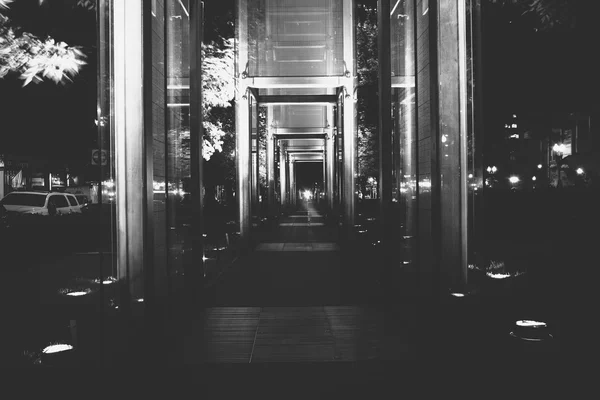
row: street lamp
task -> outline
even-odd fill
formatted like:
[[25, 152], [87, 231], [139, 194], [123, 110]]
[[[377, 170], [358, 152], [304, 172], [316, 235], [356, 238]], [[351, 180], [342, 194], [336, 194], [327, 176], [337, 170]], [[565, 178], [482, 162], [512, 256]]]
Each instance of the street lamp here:
[[511, 184], [511, 189], [515, 189], [514, 185], [515, 185], [521, 180], [516, 176], [512, 176], [508, 178]]

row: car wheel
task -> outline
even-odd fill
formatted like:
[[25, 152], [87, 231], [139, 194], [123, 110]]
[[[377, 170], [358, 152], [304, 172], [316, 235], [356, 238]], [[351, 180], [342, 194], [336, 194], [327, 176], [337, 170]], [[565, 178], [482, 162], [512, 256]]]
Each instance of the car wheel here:
[[55, 204], [53, 203], [49, 203], [48, 206], [48, 211], [49, 215], [53, 216], [57, 214], [57, 209]]

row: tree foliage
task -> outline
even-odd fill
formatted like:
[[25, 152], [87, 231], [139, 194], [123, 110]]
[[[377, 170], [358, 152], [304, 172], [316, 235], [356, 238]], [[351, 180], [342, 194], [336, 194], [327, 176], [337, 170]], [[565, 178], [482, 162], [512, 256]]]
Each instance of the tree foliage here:
[[205, 130], [204, 139], [203, 156], [208, 161], [214, 153], [222, 150], [224, 137], [228, 134], [233, 134], [225, 128], [232, 128], [233, 112], [232, 102], [235, 94], [234, 73], [234, 48], [233, 39], [222, 40], [222, 45], [215, 43], [204, 44], [202, 48], [203, 56], [202, 76], [203, 98], [203, 122]]
[[81, 67], [85, 65], [85, 54], [76, 46], [70, 46], [63, 42], [57, 42], [52, 37], [41, 38], [33, 34], [24, 31], [17, 26], [13, 26], [11, 19], [2, 13], [7, 9], [12, 1], [6, 0], [0, 0], [0, 79], [12, 73], [18, 74], [23, 81], [23, 87], [32, 82], [38, 83], [48, 79], [56, 83], [64, 84], [71, 81], [79, 72]]
[[379, 164], [378, 95], [378, 34], [376, 9], [371, 7], [359, 7], [357, 18], [356, 36], [358, 88], [357, 115], [358, 134], [357, 143], [357, 150], [359, 182], [367, 182], [368, 177], [378, 177]]

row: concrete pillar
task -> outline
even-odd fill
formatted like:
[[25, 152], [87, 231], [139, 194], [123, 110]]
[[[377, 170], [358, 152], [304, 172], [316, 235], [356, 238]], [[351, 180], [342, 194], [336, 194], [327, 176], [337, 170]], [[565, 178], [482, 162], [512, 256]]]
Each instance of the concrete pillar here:
[[332, 132], [328, 132], [326, 135], [326, 146], [327, 150], [326, 154], [327, 158], [327, 189], [326, 194], [328, 205], [329, 212], [333, 212], [334, 208], [335, 200], [334, 196], [335, 176], [335, 158], [334, 137]]
[[284, 150], [282, 153], [282, 158], [280, 161], [280, 175], [281, 183], [280, 187], [281, 195], [281, 203], [282, 209], [286, 210], [287, 204], [287, 151]]
[[343, 150], [344, 154], [343, 187], [344, 192], [343, 195], [344, 202], [343, 207], [344, 222], [347, 233], [348, 239], [352, 238], [354, 232], [356, 193], [355, 183], [356, 161], [356, 144], [357, 136], [356, 132], [357, 126], [356, 122], [355, 89], [357, 85], [356, 79], [355, 40], [354, 13], [353, 0], [344, 0], [343, 6], [344, 58], [346, 65], [345, 79], [343, 101]]
[[148, 226], [146, 216], [145, 188], [144, 131], [144, 114], [143, 31], [142, 27], [143, 5], [141, 0], [124, 2], [115, 2], [114, 7], [113, 35], [115, 39], [113, 43], [114, 65], [114, 98], [116, 197], [117, 219], [117, 271], [121, 289], [121, 300], [126, 308], [130, 300], [144, 297], [144, 265], [148, 261], [144, 249], [144, 235]]
[[291, 206], [295, 209], [297, 205], [296, 179], [295, 168], [295, 162], [292, 158], [292, 160], [290, 164], [290, 190]]
[[236, 111], [237, 180], [237, 196], [239, 212], [240, 236], [243, 245], [247, 244], [250, 238], [251, 222], [251, 191], [250, 187], [251, 159], [251, 152], [249, 94], [247, 94], [248, 85], [246, 82], [246, 73], [245, 69], [248, 62], [248, 46], [247, 33], [248, 29], [247, 12], [247, 0], [238, 0], [238, 10], [236, 30], [237, 48], [237, 56], [235, 64], [235, 69], [237, 89], [235, 101]]
[[[253, 132], [252, 147], [252, 160], [251, 189], [252, 197], [251, 195], [252, 203], [251, 207], [254, 216], [259, 216], [259, 203], [258, 199], [259, 199], [258, 171], [256, 167], [258, 160], [258, 140], [256, 139], [254, 126], [252, 128]], [[255, 111], [254, 106], [252, 109], [253, 113]]]
[[[324, 138], [323, 143], [323, 149], [322, 170], [322, 179], [323, 183], [322, 190], [323, 193], [326, 193], [327, 181], [327, 159], [326, 142], [326, 138]], [[325, 203], [326, 205], [326, 200], [321, 198], [319, 193], [319, 203], [321, 204]]]
[[267, 197], [267, 214], [269, 218], [273, 217], [274, 210], [275, 196], [275, 158], [274, 137], [273, 133], [270, 129], [267, 133], [266, 146], [267, 177], [268, 194]]

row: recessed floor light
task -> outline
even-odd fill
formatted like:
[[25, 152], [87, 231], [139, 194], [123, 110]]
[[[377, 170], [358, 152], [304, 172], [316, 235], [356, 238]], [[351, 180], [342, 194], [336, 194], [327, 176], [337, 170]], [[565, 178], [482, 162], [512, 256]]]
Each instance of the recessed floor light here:
[[42, 353], [47, 354], [51, 354], [72, 350], [74, 346], [67, 344], [55, 344], [47, 346], [43, 349]]

